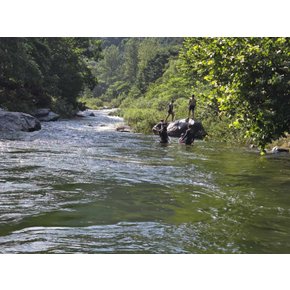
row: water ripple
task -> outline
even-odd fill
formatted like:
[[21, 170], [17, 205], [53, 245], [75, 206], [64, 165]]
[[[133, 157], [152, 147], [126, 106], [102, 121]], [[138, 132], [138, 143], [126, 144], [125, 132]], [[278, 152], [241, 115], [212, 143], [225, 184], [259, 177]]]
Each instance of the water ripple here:
[[289, 193], [290, 183], [290, 158], [275, 156], [260, 158], [241, 148], [235, 148], [219, 143], [198, 141], [192, 146], [182, 146], [173, 138], [168, 146], [159, 146], [158, 136], [116, 132], [115, 128], [123, 122], [119, 117], [108, 116], [108, 111], [94, 111], [95, 116], [49, 123], [44, 123], [40, 132], [10, 134], [9, 139], [0, 139], [0, 253], [245, 253], [253, 253], [290, 252], [289, 231], [290, 209]]

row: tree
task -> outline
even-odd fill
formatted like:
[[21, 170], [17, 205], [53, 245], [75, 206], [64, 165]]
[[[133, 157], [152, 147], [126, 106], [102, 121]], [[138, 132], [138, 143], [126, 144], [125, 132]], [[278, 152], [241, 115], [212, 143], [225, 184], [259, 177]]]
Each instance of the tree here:
[[137, 80], [138, 87], [139, 87], [142, 93], [145, 93], [150, 83], [154, 83], [156, 80], [162, 76], [166, 68], [166, 64], [168, 64], [170, 53], [167, 51], [160, 51], [160, 52], [154, 55], [154, 57], [148, 61], [145, 67], [139, 72]]
[[124, 62], [123, 66], [124, 70], [124, 80], [129, 82], [130, 84], [134, 84], [136, 80], [138, 69], [138, 49], [139, 43], [138, 39], [134, 38], [131, 38], [126, 42], [124, 56]]
[[0, 38], [0, 104], [8, 109], [31, 111], [35, 107], [51, 105], [52, 99], [55, 98], [63, 102], [71, 105], [71, 108], [76, 107], [76, 99], [85, 87], [93, 88], [96, 83], [96, 79], [92, 74], [89, 65], [89, 59], [98, 60], [100, 55], [100, 42], [93, 39], [85, 38]]
[[193, 88], [197, 89], [203, 86], [210, 88], [210, 92], [204, 99], [208, 106], [217, 106], [219, 113], [224, 114], [232, 120], [231, 125], [243, 131], [246, 138], [251, 138], [263, 151], [267, 143], [284, 135], [289, 129], [290, 124], [289, 71], [289, 38], [189, 38], [185, 41], [181, 56], [183, 62], [181, 67], [186, 77], [190, 79]]
[[166, 70], [170, 57], [176, 56], [181, 43], [182, 38], [143, 38], [100, 38], [103, 42], [103, 59], [96, 64], [93, 70], [95, 75], [98, 79], [98, 83], [94, 90], [94, 97], [97, 97], [106, 102], [114, 102], [114, 105], [119, 104], [121, 100], [127, 97], [131, 98], [133, 96], [138, 98], [145, 94], [150, 84], [155, 82], [163, 73]]
[[[48, 64], [45, 60], [50, 51], [47, 46], [43, 44], [41, 39], [37, 42], [28, 38], [1, 38], [0, 43], [0, 104], [8, 109], [12, 108], [21, 109], [22, 106], [25, 109], [25, 104], [29, 104], [31, 105], [35, 102], [37, 98], [45, 95], [46, 91], [44, 86], [45, 82], [45, 74]], [[41, 47], [43, 54], [40, 53], [39, 47]]]
[[122, 57], [121, 55], [118, 47], [114, 45], [113, 45], [104, 49], [102, 56], [102, 60], [100, 60], [96, 67], [95, 66], [94, 73], [98, 76], [98, 80], [104, 83], [106, 83], [107, 87], [108, 87], [115, 81], [119, 78], [121, 73], [120, 72], [122, 61]]

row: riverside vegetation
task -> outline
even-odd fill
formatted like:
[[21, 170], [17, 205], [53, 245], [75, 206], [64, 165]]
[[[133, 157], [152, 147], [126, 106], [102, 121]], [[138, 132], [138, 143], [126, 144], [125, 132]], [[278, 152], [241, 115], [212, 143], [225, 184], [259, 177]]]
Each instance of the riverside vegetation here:
[[165, 117], [168, 103], [174, 98], [176, 118], [184, 118], [187, 114], [187, 105], [190, 94], [195, 93], [197, 101], [196, 117], [203, 122], [210, 138], [223, 141], [256, 144], [263, 153], [268, 144], [285, 136], [289, 133], [290, 119], [289, 38], [278, 37], [274, 38], [215, 38], [1, 38], [0, 43], [1, 70], [0, 75], [0, 106], [12, 110], [30, 111], [32, 107], [42, 107], [49, 106], [59, 113], [69, 115], [80, 107], [80, 102], [85, 102], [87, 106], [95, 108], [107, 106], [120, 108], [119, 113], [135, 131], [149, 133], [153, 125]]
[[78, 108], [79, 105], [77, 99], [85, 88], [92, 89], [96, 86], [96, 79], [88, 65], [89, 61], [97, 61], [100, 56], [100, 42], [93, 39], [85, 38], [24, 38], [0, 38], [0, 107], [7, 110], [13, 111], [19, 111], [30, 113], [38, 108], [49, 107], [63, 116], [71, 116]]

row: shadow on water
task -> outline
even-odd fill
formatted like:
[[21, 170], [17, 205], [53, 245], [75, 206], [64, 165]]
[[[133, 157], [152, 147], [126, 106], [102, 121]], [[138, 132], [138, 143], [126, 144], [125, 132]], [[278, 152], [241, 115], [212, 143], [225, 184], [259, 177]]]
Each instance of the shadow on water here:
[[171, 138], [170, 144], [160, 144], [157, 136], [118, 132], [114, 129], [123, 122], [121, 118], [108, 116], [108, 111], [95, 111], [95, 116], [42, 124], [44, 129], [34, 134], [22, 134], [8, 140], [0, 139], [0, 253], [210, 253], [290, 253], [290, 213], [289, 188], [290, 160], [288, 155], [276, 155], [260, 157], [255, 153], [241, 148], [235, 148], [219, 143], [196, 141], [193, 147], [178, 144], [177, 139]]

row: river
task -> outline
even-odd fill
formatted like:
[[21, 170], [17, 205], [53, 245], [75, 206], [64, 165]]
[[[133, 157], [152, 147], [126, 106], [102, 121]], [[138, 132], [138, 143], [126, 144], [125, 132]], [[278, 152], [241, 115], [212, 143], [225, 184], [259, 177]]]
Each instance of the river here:
[[14, 135], [0, 141], [0, 253], [290, 253], [290, 156], [282, 153], [263, 156], [244, 147], [236, 147], [209, 141], [196, 141], [194, 146], [179, 145], [173, 137], [169, 146], [160, 146], [158, 136], [119, 132], [114, 129], [122, 122], [121, 118], [108, 115], [108, 110], [94, 111], [95, 116], [55, 122], [43, 123], [41, 131]]

